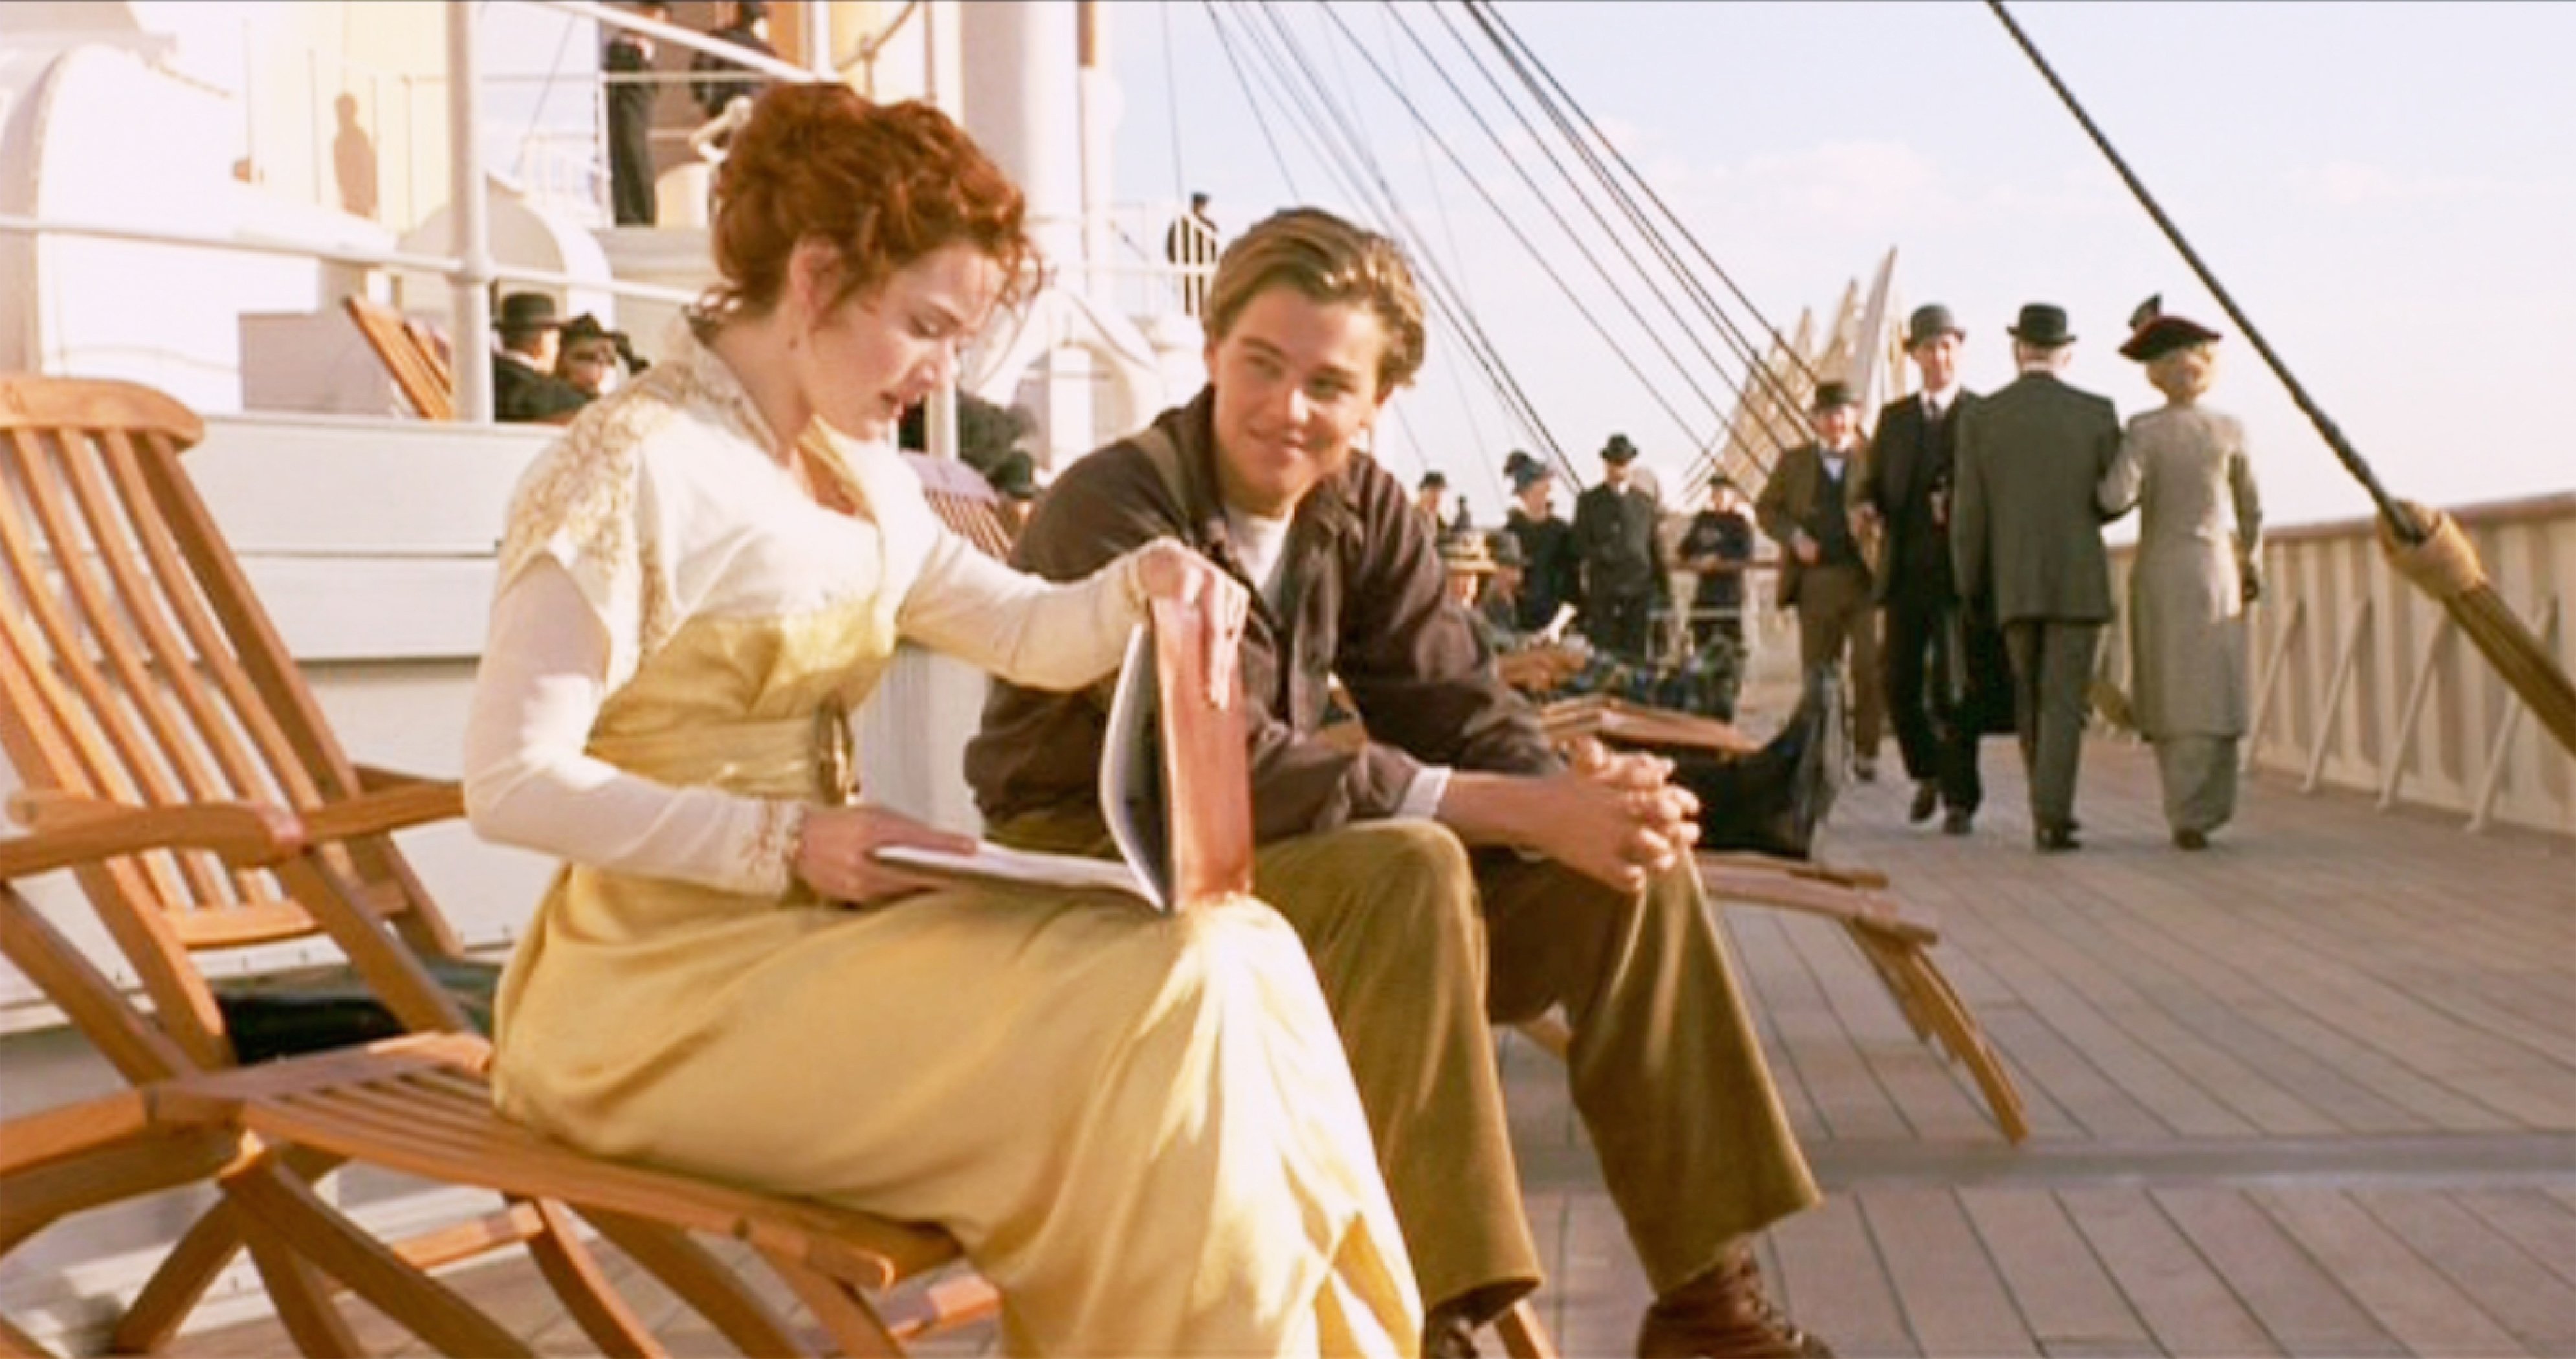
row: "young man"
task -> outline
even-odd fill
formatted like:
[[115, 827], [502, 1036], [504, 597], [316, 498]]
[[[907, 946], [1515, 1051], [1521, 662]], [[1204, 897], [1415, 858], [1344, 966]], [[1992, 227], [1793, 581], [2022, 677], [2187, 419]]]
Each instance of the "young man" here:
[[[1244, 578], [1256, 594], [1240, 657], [1252, 746], [1258, 891], [1300, 931], [1335, 1011], [1427, 1304], [1430, 1353], [1465, 1354], [1471, 1329], [1538, 1284], [1539, 1270], [1517, 1184], [1488, 1022], [1526, 1019], [1562, 1003], [1572, 1025], [1571, 1088], [1656, 1295], [1638, 1341], [1645, 1355], [1825, 1354], [1766, 1301], [1748, 1249], [1750, 1235], [1816, 1201], [1814, 1185], [1788, 1126], [1689, 856], [1694, 805], [1657, 760], [1588, 750], [1571, 769], [1553, 753], [1529, 707], [1498, 681], [1464, 611], [1449, 603], [1432, 531], [1398, 479], [1356, 450], [1423, 356], [1422, 300], [1395, 245], [1320, 210], [1279, 213], [1235, 241], [1221, 259], [1208, 300], [1208, 389], [1134, 438], [1087, 455], [1061, 474], [1018, 542], [1016, 561], [1048, 577], [1073, 578], [1156, 536], [1177, 536]], [[1027, 846], [1096, 851], [1106, 843], [1093, 792], [1106, 699], [996, 687], [966, 767], [995, 837]], [[1335, 677], [1364, 720], [1365, 741], [1318, 739]]]
[[[1883, 406], [1850, 498], [1857, 516], [1884, 536], [1876, 594], [1884, 618], [1885, 699], [1907, 775], [1916, 785], [1908, 820], [1920, 824], [1942, 813], [1945, 834], [1967, 835], [1982, 795], [1977, 746], [1982, 724], [1966, 707], [1967, 649], [1974, 646], [1951, 575], [1949, 514], [1954, 476], [1953, 444], [1961, 412], [1978, 399], [1958, 383], [1958, 362], [1964, 334], [1944, 305], [1917, 308], [1908, 321], [1907, 351], [1920, 376], [1921, 390]], [[1991, 622], [1979, 620], [1978, 631], [1991, 632]]]
[[1779, 604], [1798, 616], [1802, 673], [1841, 665], [1848, 656], [1853, 713], [1853, 774], [1864, 783], [1873, 780], [1882, 723], [1878, 636], [1871, 605], [1871, 577], [1847, 505], [1859, 455], [1857, 399], [1844, 382], [1826, 381], [1816, 387], [1809, 420], [1818, 438], [1783, 454], [1756, 502], [1756, 516], [1764, 532], [1781, 546]]
[[2037, 302], [2023, 307], [2011, 333], [2020, 377], [1964, 413], [1959, 427], [1951, 541], [1955, 581], [1963, 599], [1991, 589], [2015, 676], [2015, 711], [2038, 851], [2055, 852], [2078, 849], [2073, 806], [2090, 685], [2102, 628], [2113, 612], [2097, 491], [2117, 452], [2122, 435], [2112, 401], [2067, 385], [2060, 377], [2074, 344], [2063, 308]]

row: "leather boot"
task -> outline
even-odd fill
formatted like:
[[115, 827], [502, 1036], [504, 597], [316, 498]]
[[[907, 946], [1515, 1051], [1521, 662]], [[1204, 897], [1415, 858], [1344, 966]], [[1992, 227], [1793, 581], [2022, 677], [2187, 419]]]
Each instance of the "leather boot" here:
[[1463, 1300], [1454, 1299], [1432, 1307], [1425, 1315], [1422, 1333], [1421, 1359], [1475, 1359], [1478, 1353], [1475, 1342], [1476, 1320]]
[[1767, 1297], [1751, 1251], [1739, 1247], [1714, 1269], [1672, 1290], [1646, 1309], [1637, 1342], [1639, 1359], [1830, 1359], [1834, 1352], [1822, 1341], [1800, 1330]]

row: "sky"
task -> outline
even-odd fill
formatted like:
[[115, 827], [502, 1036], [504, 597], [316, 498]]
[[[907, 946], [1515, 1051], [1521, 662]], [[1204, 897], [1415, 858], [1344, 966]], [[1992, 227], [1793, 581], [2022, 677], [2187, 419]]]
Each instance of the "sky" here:
[[[2576, 489], [2576, 444], [2543, 423], [2576, 360], [2576, 3], [2019, 3], [2010, 10], [2297, 380], [2396, 494], [2445, 506]], [[2351, 518], [2370, 508], [2320, 436], [1982, 3], [1633, 3], [1501, 0], [1499, 12], [1771, 325], [1830, 310], [1894, 248], [1899, 304], [1948, 303], [1967, 330], [1966, 385], [1989, 392], [2012, 377], [2007, 325], [2029, 300], [2064, 305], [2078, 339], [2069, 380], [2115, 400], [2124, 418], [2162, 401], [2116, 348], [2144, 297], [2228, 334], [2212, 404], [2244, 417], [2271, 523]], [[1444, 24], [1475, 42], [1456, 5], [1341, 3], [1328, 15], [1302, 0], [1266, 6], [1360, 129], [1393, 194], [1546, 424], [1588, 480], [1610, 432], [1627, 432], [1670, 489], [1732, 406], [1741, 365], [1707, 362], [1642, 282], [1589, 232], [1652, 326], [1630, 317], [1546, 214], [1582, 212]], [[1227, 234], [1301, 201], [1377, 222], [1322, 164], [1276, 98], [1250, 103], [1207, 4], [1117, 5], [1112, 58], [1122, 94], [1115, 175], [1120, 200], [1172, 200], [1201, 188]], [[1493, 468], [1524, 439], [1459, 341], [1434, 318], [1427, 369], [1381, 424], [1380, 455], [1406, 478], [1436, 466], [1491, 524], [1503, 503]], [[1216, 6], [1236, 60], [1266, 80], [1253, 35], [1279, 31], [1228, 0]], [[1652, 382], [1635, 377], [1537, 261], [1554, 266]], [[1465, 88], [1494, 134], [1443, 83]], [[1650, 329], [1685, 361], [1664, 361]]]

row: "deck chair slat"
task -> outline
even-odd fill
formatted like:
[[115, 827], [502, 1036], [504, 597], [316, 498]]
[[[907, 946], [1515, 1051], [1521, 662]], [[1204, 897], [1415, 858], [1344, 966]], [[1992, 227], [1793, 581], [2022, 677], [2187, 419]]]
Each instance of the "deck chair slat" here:
[[[160, 746], [165, 762], [188, 797], [200, 800], [252, 794], [252, 774], [237, 745], [228, 740], [194, 679], [195, 657], [172, 629], [155, 576], [138, 563], [138, 546], [129, 535], [130, 515], [99, 473], [97, 462], [132, 456], [121, 435], [111, 431], [101, 439], [100, 460], [77, 456], [75, 449], [65, 448], [64, 483], [86, 529], [93, 586], [109, 600], [91, 613], [91, 630], [116, 665], [129, 697]], [[164, 712], [158, 698], [175, 696], [193, 721], [184, 725]], [[190, 741], [181, 734], [189, 725], [206, 729], [202, 741]]]
[[353, 294], [344, 299], [344, 307], [370, 349], [374, 351], [415, 413], [431, 421], [455, 419], [453, 369], [434, 333], [429, 328], [367, 298]]
[[153, 779], [149, 763], [135, 756], [141, 745], [125, 716], [125, 705], [94, 663], [79, 621], [61, 602], [65, 593], [87, 610], [97, 604], [80, 565], [84, 551], [63, 544], [63, 526], [42, 440], [22, 431], [12, 432], [16, 487], [23, 502], [0, 505], [0, 547], [10, 562], [24, 613], [34, 630], [23, 634], [23, 650], [37, 674], [59, 677], [72, 693], [56, 705], [57, 720], [73, 737], [73, 750], [82, 762], [79, 784], [97, 794], [127, 801], [175, 801], [176, 790]]
[[[221, 652], [189, 596], [186, 579], [151, 530], [153, 516], [141, 511], [145, 492], [133, 474], [136, 451], [124, 431], [110, 429], [99, 437], [100, 459], [71, 458], [66, 465], [67, 478], [97, 550], [97, 558], [123, 602], [123, 611], [147, 657], [147, 672], [125, 690], [159, 740], [168, 763], [194, 799], [274, 800], [275, 781], [263, 779], [235, 727], [241, 704], [221, 705], [205, 689], [199, 663]], [[234, 872], [229, 901], [201, 895], [201, 903], [230, 905], [260, 897], [264, 876], [248, 870]], [[175, 698], [180, 711], [172, 714], [162, 706]]]
[[[294, 811], [307, 812], [364, 791], [356, 770], [332, 736], [307, 685], [180, 462], [182, 448], [170, 434], [152, 430], [139, 437], [130, 496], [139, 535], [176, 596], [192, 602], [182, 616], [221, 692], [276, 781], [276, 791]], [[321, 855], [336, 872], [391, 894], [378, 913], [392, 919], [412, 944], [443, 954], [457, 953], [462, 945], [429, 901], [426, 889], [381, 836], [328, 845]]]
[[[254, 775], [248, 754], [228, 745], [226, 765], [241, 781], [233, 795], [254, 798], [282, 795], [290, 809], [305, 810], [321, 801], [321, 794], [299, 758], [300, 752], [270, 712], [267, 694], [238, 658], [229, 632], [221, 627], [220, 605], [208, 601], [196, 586], [199, 575], [181, 555], [181, 543], [152, 499], [154, 488], [144, 474], [145, 466], [175, 462], [176, 454], [164, 445], [139, 453], [129, 445], [122, 448], [115, 469], [138, 540], [162, 586], [159, 594], [188, 636], [196, 658], [226, 702], [230, 718], [256, 747], [268, 779]], [[207, 719], [211, 729], [229, 734], [231, 724], [216, 719], [208, 707]]]
[[[109, 440], [109, 465], [131, 530], [160, 588], [148, 592], [185, 634], [188, 646], [172, 645], [172, 689], [194, 720], [194, 732], [209, 746], [230, 780], [228, 796], [278, 802], [299, 812], [319, 806], [324, 799], [299, 758], [296, 746], [273, 716], [257, 683], [240, 661], [154, 501], [153, 483], [143, 469], [175, 461], [177, 454], [164, 435], [146, 433], [140, 447], [120, 437]], [[247, 873], [236, 876], [244, 900], [261, 895], [259, 878]]]
[[[39, 550], [20, 502], [33, 494], [26, 472], [34, 449], [26, 431], [13, 429], [9, 446], [12, 496], [0, 497], [0, 562], [6, 562], [14, 606], [0, 616], [0, 639], [16, 662], [7, 691], [13, 700], [8, 732], [10, 755], [24, 784], [68, 789], [90, 795], [139, 802], [130, 785], [115, 776], [120, 760], [103, 744], [102, 721], [112, 724], [123, 710], [120, 699], [102, 687], [93, 666], [64, 660], [64, 639], [78, 633], [53, 594], [52, 575], [40, 563], [51, 554]], [[173, 878], [174, 864], [161, 856], [148, 856], [135, 870], [145, 876], [156, 899], [172, 909], [190, 909], [217, 890], [215, 876], [201, 867]]]
[[[150, 574], [131, 583], [137, 602], [136, 615], [167, 668], [165, 684], [196, 724], [229, 785], [208, 795], [254, 798], [271, 797], [278, 786], [294, 787], [278, 753], [267, 753], [267, 779], [236, 731], [237, 722], [255, 739], [262, 735], [255, 708], [242, 703], [249, 685], [223, 686], [221, 670], [214, 676], [220, 688], [239, 688], [240, 693], [224, 692], [224, 706], [207, 689], [205, 666], [224, 666], [226, 653], [193, 589], [191, 580], [166, 537], [153, 531], [158, 517], [148, 512], [148, 489], [139, 477], [138, 462], [144, 455], [120, 432], [109, 432], [105, 469], [112, 482], [120, 520], [129, 526]], [[279, 753], [286, 748], [281, 738], [274, 743]]]
[[310, 937], [317, 929], [309, 913], [294, 902], [274, 898], [264, 901], [235, 904], [223, 910], [176, 913], [171, 917], [173, 930], [180, 942], [189, 949], [238, 948]]
[[141, 464], [158, 524], [165, 530], [199, 583], [201, 596], [232, 645], [221, 649], [260, 701], [253, 705], [275, 728], [295, 757], [288, 762], [311, 779], [318, 796], [336, 800], [362, 791], [353, 766], [323, 724], [309, 690], [272, 622], [257, 604], [249, 580], [182, 469], [175, 450], [167, 450]]
[[[166, 975], [162, 988], [203, 1005], [203, 1020], [194, 1029], [205, 1051], [191, 1051], [189, 1026], [157, 1025], [136, 1012], [120, 993], [115, 983], [10, 885], [0, 883], [0, 950], [131, 1083], [160, 1080], [224, 1059], [220, 1043], [210, 1038], [218, 1024], [211, 992], [200, 983], [192, 989]], [[155, 912], [147, 920], [161, 921]]]

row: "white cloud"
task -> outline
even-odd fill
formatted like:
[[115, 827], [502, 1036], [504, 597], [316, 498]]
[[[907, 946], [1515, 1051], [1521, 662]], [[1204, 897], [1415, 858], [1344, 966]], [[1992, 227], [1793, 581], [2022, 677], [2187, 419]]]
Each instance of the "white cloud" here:
[[2547, 185], [2477, 176], [2408, 173], [2365, 162], [2338, 159], [2294, 175], [2294, 181], [2305, 193], [2342, 207], [2372, 204], [2490, 199], [2527, 199], [2545, 197], [2550, 191]]

